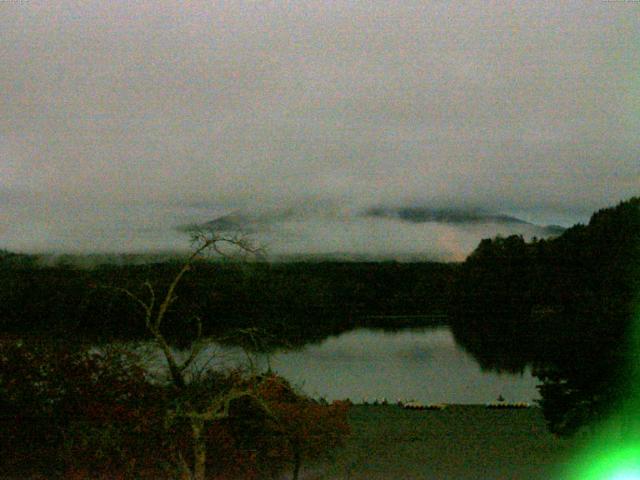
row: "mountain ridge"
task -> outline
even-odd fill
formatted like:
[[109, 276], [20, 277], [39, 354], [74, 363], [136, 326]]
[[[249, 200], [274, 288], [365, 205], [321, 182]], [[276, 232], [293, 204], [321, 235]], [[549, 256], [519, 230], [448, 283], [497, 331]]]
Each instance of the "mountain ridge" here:
[[[567, 228], [557, 225], [540, 225], [526, 221], [514, 216], [471, 209], [461, 209], [435, 208], [416, 206], [386, 207], [382, 206], [368, 207], [355, 215], [361, 218], [376, 218], [416, 224], [425, 223], [435, 223], [455, 225], [478, 224], [523, 225], [536, 227], [549, 236], [561, 235]], [[181, 225], [176, 228], [181, 231], [191, 231], [199, 229], [215, 230], [220, 232], [241, 231], [248, 233], [252, 233], [269, 224], [305, 216], [292, 209], [280, 212], [273, 212], [257, 215], [235, 212], [219, 216], [206, 222]]]

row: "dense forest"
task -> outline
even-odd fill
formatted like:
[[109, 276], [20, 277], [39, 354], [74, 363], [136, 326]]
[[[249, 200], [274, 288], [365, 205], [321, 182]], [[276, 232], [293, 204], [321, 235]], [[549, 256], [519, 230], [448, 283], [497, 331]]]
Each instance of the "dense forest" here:
[[[272, 338], [291, 345], [302, 344], [359, 326], [397, 328], [414, 324], [431, 324], [443, 322], [455, 270], [455, 265], [432, 263], [311, 263], [286, 263], [201, 261], [181, 282], [176, 293], [178, 298], [169, 312], [167, 336], [176, 342], [193, 337], [194, 317], [202, 319], [204, 333], [221, 336], [235, 329], [250, 327], [260, 328]], [[63, 331], [66, 338], [101, 340], [138, 338], [146, 334], [139, 306], [121, 291], [125, 289], [144, 297], [147, 293], [144, 284], [148, 280], [158, 292], [165, 290], [182, 265], [179, 261], [138, 265], [103, 265], [92, 268], [80, 268], [72, 265], [42, 266], [37, 258], [5, 252], [0, 258], [0, 331], [21, 334], [55, 334]]]
[[640, 283], [640, 198], [633, 198], [614, 207], [595, 212], [587, 225], [576, 225], [555, 239], [526, 242], [519, 236], [483, 240], [460, 268], [452, 290], [450, 323], [456, 339], [487, 369], [521, 371], [528, 365], [533, 366], [535, 375], [541, 380], [542, 405], [551, 428], [558, 433], [572, 433], [586, 422], [603, 417], [627, 397], [633, 380], [636, 346], [633, 319]]

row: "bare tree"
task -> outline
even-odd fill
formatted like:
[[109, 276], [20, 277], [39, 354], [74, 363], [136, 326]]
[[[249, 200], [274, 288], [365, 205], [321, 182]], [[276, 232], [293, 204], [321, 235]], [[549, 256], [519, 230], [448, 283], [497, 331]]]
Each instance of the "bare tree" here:
[[[178, 360], [162, 332], [162, 326], [169, 308], [176, 300], [176, 289], [185, 274], [194, 268], [194, 264], [208, 254], [213, 253], [223, 257], [228, 257], [233, 253], [239, 253], [244, 256], [249, 255], [261, 255], [261, 249], [257, 248], [249, 238], [243, 235], [222, 236], [210, 231], [199, 230], [192, 233], [193, 251], [183, 264], [163, 294], [159, 295], [148, 280], [144, 285], [149, 295], [144, 299], [127, 289], [117, 288], [138, 304], [144, 312], [145, 325], [163, 354], [169, 371], [171, 383], [177, 391], [178, 396], [186, 390], [188, 382], [186, 372], [201, 352], [204, 345], [202, 334], [202, 323], [199, 317], [194, 318], [197, 324], [197, 334], [189, 349], [186, 359]], [[270, 416], [268, 406], [254, 394], [254, 388], [250, 388], [251, 381], [256, 382], [257, 378], [253, 369], [250, 381], [213, 394], [211, 398], [207, 398], [205, 408], [195, 406], [188, 398], [179, 403], [179, 407], [169, 413], [169, 420], [178, 417], [187, 418], [190, 425], [193, 450], [193, 465], [189, 466], [183, 455], [179, 453], [180, 475], [181, 480], [205, 480], [206, 450], [204, 431], [207, 424], [228, 417], [231, 402], [243, 397], [251, 397]]]

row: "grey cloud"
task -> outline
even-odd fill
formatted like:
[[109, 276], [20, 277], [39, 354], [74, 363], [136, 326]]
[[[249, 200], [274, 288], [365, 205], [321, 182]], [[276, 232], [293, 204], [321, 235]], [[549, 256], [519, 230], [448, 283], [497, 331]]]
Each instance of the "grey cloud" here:
[[[118, 0], [109, 2], [6, 2], [0, 6], [0, 188], [13, 198], [0, 206], [2, 243], [15, 248], [89, 248], [122, 244], [122, 248], [157, 248], [180, 243], [170, 228], [151, 242], [139, 230], [151, 220], [163, 226], [187, 220], [206, 222], [221, 212], [270, 210], [323, 199], [355, 210], [378, 204], [473, 205], [495, 212], [518, 214], [541, 223], [584, 221], [589, 212], [640, 192], [637, 60], [640, 7], [632, 2], [383, 2], [335, 1], [190, 3]], [[308, 229], [322, 239], [345, 226], [317, 223]], [[361, 235], [385, 234], [362, 226]], [[339, 248], [337, 235], [329, 246]], [[195, 212], [189, 205], [207, 206]]]

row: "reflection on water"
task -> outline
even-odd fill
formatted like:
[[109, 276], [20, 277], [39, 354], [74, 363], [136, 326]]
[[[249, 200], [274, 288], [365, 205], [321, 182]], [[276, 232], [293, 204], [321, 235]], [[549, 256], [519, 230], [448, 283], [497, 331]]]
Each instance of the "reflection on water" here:
[[[349, 398], [355, 401], [385, 397], [391, 401], [399, 399], [413, 399], [427, 403], [490, 403], [500, 395], [510, 402], [530, 402], [539, 396], [535, 387], [536, 381], [526, 369], [523, 375], [502, 374], [482, 372], [475, 360], [457, 345], [448, 327], [430, 329], [414, 329], [391, 332], [363, 329], [353, 330], [295, 351], [284, 351], [257, 357], [258, 368], [265, 369], [269, 366], [312, 397], [323, 397], [329, 400]], [[231, 367], [248, 360], [241, 348], [221, 346], [213, 343], [203, 350], [195, 367], [196, 371], [210, 365], [216, 368]], [[157, 357], [153, 364], [160, 365], [161, 357]]]

